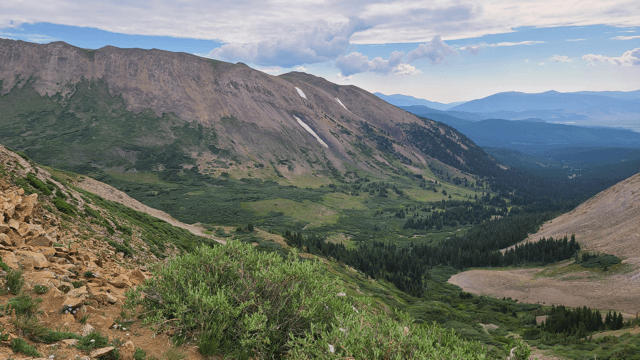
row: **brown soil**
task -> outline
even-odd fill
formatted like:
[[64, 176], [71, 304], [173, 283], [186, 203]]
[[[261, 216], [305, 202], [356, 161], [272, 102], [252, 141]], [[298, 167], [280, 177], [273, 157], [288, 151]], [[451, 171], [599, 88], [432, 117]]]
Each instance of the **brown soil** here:
[[535, 274], [543, 269], [516, 269], [499, 271], [483, 270], [474, 270], [461, 273], [452, 277], [449, 282], [459, 286], [465, 291], [497, 297], [510, 297], [523, 302], [532, 303], [564, 305], [574, 307], [581, 306], [622, 311], [631, 316], [640, 310], [640, 174], [637, 174], [596, 195], [572, 211], [544, 224], [536, 234], [530, 235], [526, 241], [536, 241], [543, 237], [559, 238], [574, 233], [583, 250], [587, 250], [615, 255], [623, 259], [623, 263], [627, 264], [633, 269], [629, 273], [606, 276], [593, 276], [586, 273], [575, 273], [553, 278], [535, 278]]
[[486, 295], [498, 298], [507, 297], [526, 303], [533, 303], [561, 305], [576, 307], [586, 306], [591, 308], [621, 310], [629, 317], [640, 311], [640, 279], [631, 280], [627, 274], [596, 278], [574, 274], [570, 274], [571, 278], [566, 277], [554, 278], [535, 278], [535, 274], [543, 269], [538, 268], [533, 269], [493, 270], [473, 270], [454, 275], [449, 279], [449, 283], [459, 286], [465, 291], [480, 295]]

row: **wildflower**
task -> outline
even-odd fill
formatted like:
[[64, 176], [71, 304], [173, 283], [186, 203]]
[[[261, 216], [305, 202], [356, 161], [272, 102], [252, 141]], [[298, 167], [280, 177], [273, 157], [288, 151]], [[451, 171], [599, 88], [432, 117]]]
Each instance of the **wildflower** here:
[[346, 296], [346, 293], [342, 292], [341, 292], [337, 294], [337, 296], [342, 297]]
[[331, 353], [335, 353], [335, 349], [333, 345], [329, 344], [329, 350]]

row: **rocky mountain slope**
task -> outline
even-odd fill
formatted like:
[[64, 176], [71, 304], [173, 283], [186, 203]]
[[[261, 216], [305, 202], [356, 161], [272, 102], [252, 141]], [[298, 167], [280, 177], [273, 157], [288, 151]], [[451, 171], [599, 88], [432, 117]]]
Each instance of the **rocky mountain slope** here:
[[[632, 264], [636, 266], [640, 265], [640, 173], [629, 178], [596, 195], [570, 212], [562, 215], [544, 224], [538, 232], [530, 236], [529, 240], [534, 241], [542, 237], [558, 237], [574, 233], [586, 249], [614, 255], [624, 259], [624, 262]], [[640, 279], [640, 272], [636, 277]]]
[[[126, 291], [149, 277], [148, 266], [160, 260], [149, 251], [148, 242], [152, 233], [140, 226], [149, 226], [151, 218], [129, 209], [129, 218], [123, 212], [113, 211], [115, 204], [74, 187], [67, 181], [40, 168], [32, 162], [0, 146], [0, 264], [2, 275], [0, 294], [0, 340], [0, 358], [9, 359], [36, 358], [17, 350], [14, 344], [19, 339], [26, 340], [43, 358], [68, 359], [110, 358], [117, 350], [121, 359], [133, 359], [134, 352], [144, 350], [149, 355], [159, 358], [171, 348], [166, 335], [155, 336], [153, 332], [124, 317], [123, 308]], [[77, 348], [92, 331], [96, 331], [108, 341], [108, 346], [99, 346], [100, 340], [90, 349]], [[177, 249], [168, 238], [164, 255], [177, 254]], [[195, 349], [184, 348], [183, 352], [191, 358], [201, 358]], [[109, 189], [105, 184], [85, 184], [91, 190]], [[127, 203], [126, 195], [111, 193], [122, 202]], [[193, 237], [203, 242], [208, 242], [205, 237]], [[38, 322], [32, 321], [37, 313]]]
[[[362, 170], [375, 173], [392, 172], [407, 164], [422, 167], [433, 161], [455, 161], [448, 165], [457, 166], [468, 161], [466, 154], [479, 149], [464, 136], [436, 122], [420, 119], [355, 86], [340, 86], [311, 75], [296, 72], [274, 77], [240, 64], [224, 63], [187, 54], [156, 50], [122, 49], [108, 46], [97, 50], [85, 50], [60, 42], [43, 45], [0, 39], [0, 124], [3, 128], [0, 141], [18, 150], [24, 151], [38, 162], [83, 173], [111, 170], [122, 172], [194, 169], [204, 174], [242, 170], [263, 178], [271, 176], [284, 177], [303, 174], [336, 176], [350, 170]], [[420, 130], [421, 140], [408, 134]]]

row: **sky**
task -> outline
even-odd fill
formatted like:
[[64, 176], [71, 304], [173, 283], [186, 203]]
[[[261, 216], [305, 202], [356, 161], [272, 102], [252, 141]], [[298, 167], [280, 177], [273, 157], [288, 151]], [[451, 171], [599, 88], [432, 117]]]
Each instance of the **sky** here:
[[292, 71], [304, 71], [342, 85], [355, 85], [369, 91], [387, 94], [402, 94], [445, 103], [472, 100], [505, 91], [539, 92], [554, 90], [562, 92], [581, 91], [630, 91], [640, 89], [640, 0], [477, 0], [435, 1], [413, 0], [396, 1], [278, 0], [101, 0], [1, 0], [0, 5], [0, 37], [39, 43], [63, 41], [82, 48], [95, 49], [105, 46], [152, 48], [183, 52], [230, 62], [241, 62], [272, 75], [277, 75]]

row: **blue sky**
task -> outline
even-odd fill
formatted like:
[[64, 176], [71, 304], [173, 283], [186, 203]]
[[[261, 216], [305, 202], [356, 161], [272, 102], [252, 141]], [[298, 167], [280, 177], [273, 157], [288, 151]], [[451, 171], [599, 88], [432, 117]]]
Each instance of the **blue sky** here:
[[618, 90], [627, 91], [640, 89], [640, 2], [627, 0], [583, 1], [517, 0], [498, 2], [486, 0], [461, 1], [361, 1], [306, 0], [293, 2], [284, 0], [234, 0], [205, 1], [133, 0], [126, 3], [117, 0], [87, 1], [7, 0], [0, 2], [0, 37], [41, 43], [64, 41], [76, 46], [93, 49], [105, 46], [152, 48], [185, 52], [232, 62], [242, 61], [253, 67], [274, 75], [294, 70], [309, 72], [340, 84], [352, 84], [373, 92], [398, 93], [441, 102], [466, 101], [504, 91], [540, 92], [545, 91]]

